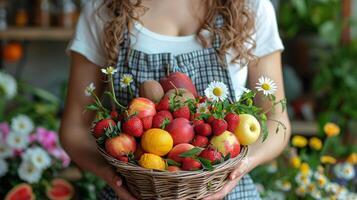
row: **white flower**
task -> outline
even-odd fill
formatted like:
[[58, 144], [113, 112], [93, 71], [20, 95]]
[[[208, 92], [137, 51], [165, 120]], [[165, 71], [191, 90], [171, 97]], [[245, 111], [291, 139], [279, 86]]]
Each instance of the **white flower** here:
[[312, 173], [304, 174], [300, 172], [300, 173], [297, 174], [295, 178], [296, 183], [298, 183], [300, 185], [305, 186], [311, 183], [311, 176], [310, 174]]
[[260, 183], [255, 183], [255, 186], [259, 194], [263, 194], [265, 191], [264, 185]]
[[349, 193], [346, 195], [346, 200], [356, 200], [357, 198], [357, 194], [355, 193], [351, 193], [353, 192]]
[[328, 181], [327, 177], [320, 173], [316, 172], [314, 174], [314, 178], [317, 184], [320, 188], [324, 188]]
[[110, 66], [109, 67], [101, 69], [101, 72], [108, 75], [112, 75], [116, 73], [117, 71], [118, 70]]
[[345, 162], [347, 163], [340, 163], [334, 166], [334, 172], [337, 178], [346, 180], [350, 180], [354, 178], [355, 176], [355, 172], [354, 168], [352, 164]]
[[235, 93], [237, 98], [238, 101], [244, 93], [248, 93], [252, 91], [251, 90], [243, 86], [237, 86], [239, 87], [235, 89]]
[[6, 161], [2, 159], [0, 159], [0, 177], [4, 176], [8, 171], [8, 165]]
[[39, 181], [41, 177], [42, 173], [42, 170], [35, 167], [31, 162], [27, 161], [22, 161], [18, 169], [18, 174], [20, 178], [21, 179], [29, 183], [35, 183]]
[[209, 111], [208, 107], [206, 103], [200, 103], [197, 108], [197, 113], [198, 113], [202, 114], [209, 113]]
[[269, 163], [266, 169], [268, 173], [271, 173], [272, 174], [277, 172], [278, 168], [277, 161], [273, 161]]
[[276, 83], [272, 80], [266, 77], [263, 76], [259, 78], [259, 82], [255, 85], [257, 85], [255, 88], [259, 91], [263, 92], [263, 94], [267, 96], [275, 93], [277, 89]]
[[214, 81], [210, 83], [207, 89], [205, 89], [205, 96], [209, 99], [213, 100], [214, 101], [223, 101], [227, 98], [228, 92], [228, 87], [222, 82], [221, 82]]
[[4, 143], [0, 143], [0, 159], [4, 159], [12, 156], [13, 154], [12, 155], [12, 150], [8, 145]]
[[340, 185], [339, 189], [336, 194], [337, 196], [337, 200], [345, 200], [348, 194], [348, 190], [344, 187], [341, 187]]
[[85, 95], [88, 97], [90, 97], [93, 92], [96, 88], [93, 82], [91, 83], [86, 87], [85, 91]]
[[130, 74], [123, 74], [120, 80], [120, 86], [123, 88], [125, 88], [129, 86], [133, 81], [133, 76]]
[[0, 72], [0, 94], [3, 92], [4, 97], [9, 100], [10, 99], [11, 99], [16, 95], [17, 91], [17, 84], [15, 79], [11, 76], [5, 73]]
[[24, 161], [28, 161], [30, 162], [37, 168], [42, 170], [48, 168], [51, 164], [51, 159], [47, 152], [42, 149], [43, 148], [37, 147], [33, 147], [28, 149], [27, 149], [23, 155], [22, 154], [22, 158]]
[[326, 184], [324, 190], [325, 188], [325, 191], [329, 193], [336, 194], [338, 191], [340, 187], [337, 183], [329, 182], [331, 183], [328, 183]]
[[307, 192], [307, 190], [306, 185], [301, 185], [303, 186], [298, 186], [300, 187], [296, 188], [295, 193], [299, 196], [305, 196]]
[[11, 132], [8, 137], [7, 139], [7, 143], [11, 148], [21, 150], [21, 149], [25, 149], [28, 146], [29, 142], [27, 135], [20, 134], [16, 132]]
[[34, 125], [32, 121], [28, 116], [24, 115], [19, 115], [15, 117], [14, 117], [11, 122], [11, 127], [13, 131], [19, 133], [27, 135], [33, 131], [34, 127]]
[[266, 198], [265, 196], [264, 200], [285, 200], [286, 198], [284, 193], [275, 191], [268, 191], [266, 194]]
[[315, 199], [319, 199], [317, 200], [321, 199], [321, 195], [322, 197], [321, 193], [322, 192], [316, 189], [312, 191], [311, 190], [310, 195]]
[[290, 191], [292, 187], [291, 183], [288, 181], [276, 180], [275, 183], [276, 187], [280, 190], [284, 191], [285, 192]]

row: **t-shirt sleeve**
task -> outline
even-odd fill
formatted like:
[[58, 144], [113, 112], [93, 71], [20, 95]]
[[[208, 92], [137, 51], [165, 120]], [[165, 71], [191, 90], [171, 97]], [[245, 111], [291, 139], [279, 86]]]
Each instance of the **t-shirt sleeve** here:
[[283, 44], [279, 35], [278, 27], [274, 8], [270, 0], [256, 0], [255, 2], [256, 4], [253, 9], [255, 9], [256, 20], [255, 23], [255, 37], [256, 47], [254, 51], [254, 55], [258, 57], [262, 57], [266, 55], [270, 54], [276, 51], [282, 51], [284, 48]]
[[73, 38], [70, 42], [65, 53], [69, 54], [71, 50], [72, 51], [76, 52], [84, 56], [90, 61], [95, 64], [103, 67], [106, 63], [106, 58], [104, 49], [102, 41], [102, 34], [104, 22], [102, 17], [105, 17], [100, 15], [98, 9], [100, 5], [99, 1], [95, 0], [89, 0], [83, 8], [78, 21]]

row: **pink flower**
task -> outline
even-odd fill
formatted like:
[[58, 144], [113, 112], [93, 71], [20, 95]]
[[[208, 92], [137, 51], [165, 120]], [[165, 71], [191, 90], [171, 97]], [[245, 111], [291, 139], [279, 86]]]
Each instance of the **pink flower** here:
[[10, 128], [7, 122], [3, 122], [1, 123], [0, 124], [0, 137], [1, 141], [6, 141], [7, 137], [10, 132]]
[[61, 161], [63, 167], [67, 167], [70, 163], [70, 159], [68, 155], [63, 149], [59, 148], [57, 148], [49, 150], [49, 153], [57, 159]]
[[37, 128], [36, 134], [37, 138], [37, 141], [48, 151], [49, 151], [57, 147], [58, 137], [56, 133], [52, 131], [50, 131], [44, 128]]

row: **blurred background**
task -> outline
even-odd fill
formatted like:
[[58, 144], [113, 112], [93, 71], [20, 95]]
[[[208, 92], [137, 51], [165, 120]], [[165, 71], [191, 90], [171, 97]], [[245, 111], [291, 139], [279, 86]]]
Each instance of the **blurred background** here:
[[[333, 199], [342, 199], [355, 198], [356, 187], [357, 139], [357, 66], [357, 0], [273, 0], [277, 15], [281, 36], [284, 43], [283, 64], [285, 87], [288, 103], [288, 111], [292, 122], [293, 134], [290, 147], [276, 161], [255, 170], [252, 174], [263, 197], [267, 199], [319, 199], [326, 197]], [[72, 36], [75, 25], [81, 9], [86, 0], [0, 0], [0, 96], [0, 131], [4, 135], [7, 129], [19, 114], [24, 114], [32, 121], [36, 129], [43, 128], [50, 132], [57, 132], [64, 101], [69, 69], [69, 58], [65, 53], [66, 47]], [[73, 164], [65, 163], [65, 156], [54, 153], [51, 157], [59, 164], [43, 171], [38, 182], [32, 183], [34, 192], [44, 199], [51, 198], [42, 191], [51, 191], [50, 183], [53, 178], [58, 177], [68, 181], [68, 187], [64, 186], [66, 193], [61, 195], [73, 195], [78, 199], [95, 199], [95, 191], [99, 191], [104, 184], [91, 175], [80, 171]], [[0, 157], [0, 198], [12, 188], [23, 181], [16, 171], [20, 162], [14, 158]], [[315, 176], [308, 183], [300, 180], [306, 171], [314, 172]], [[6, 147], [0, 148], [0, 156]], [[52, 143], [58, 143], [56, 136]], [[2, 167], [7, 169], [1, 174]], [[17, 80], [14, 84], [11, 76]]]

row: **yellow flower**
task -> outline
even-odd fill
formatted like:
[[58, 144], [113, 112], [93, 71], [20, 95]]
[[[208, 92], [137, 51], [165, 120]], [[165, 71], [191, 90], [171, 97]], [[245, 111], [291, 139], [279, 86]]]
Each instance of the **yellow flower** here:
[[297, 191], [295, 191], [298, 196], [305, 196], [306, 192], [307, 194], [306, 187], [304, 186], [300, 186], [295, 190]]
[[293, 137], [292, 140], [292, 145], [296, 147], [302, 148], [306, 146], [307, 144], [307, 140], [306, 138], [302, 136], [297, 135]]
[[310, 171], [310, 167], [308, 163], [305, 162], [301, 164], [300, 168], [300, 172], [305, 175], [307, 175]]
[[301, 161], [299, 157], [297, 156], [294, 157], [290, 159], [290, 163], [293, 167], [297, 169], [298, 168], [301, 166]]
[[326, 123], [323, 128], [326, 135], [329, 137], [337, 136], [340, 132], [340, 128], [337, 124], [329, 122], [330, 123]]
[[347, 159], [346, 161], [351, 164], [353, 165], [357, 164], [357, 153], [355, 152], [351, 154], [350, 155]]
[[309, 145], [312, 149], [317, 150], [321, 150], [322, 146], [322, 142], [319, 138], [315, 137], [311, 138], [309, 141]]
[[335, 164], [336, 163], [336, 159], [334, 157], [330, 156], [321, 156], [320, 161], [322, 164]]

